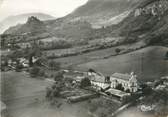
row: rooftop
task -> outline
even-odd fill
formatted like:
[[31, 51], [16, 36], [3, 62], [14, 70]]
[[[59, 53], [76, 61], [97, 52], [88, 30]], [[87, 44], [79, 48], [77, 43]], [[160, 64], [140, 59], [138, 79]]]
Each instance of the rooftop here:
[[108, 92], [114, 95], [121, 97], [128, 95], [130, 95], [130, 94], [116, 89], [111, 88], [106, 91], [107, 92]]
[[105, 78], [103, 77], [94, 78], [92, 77], [91, 79], [92, 81], [104, 83], [105, 82]]
[[131, 74], [125, 74], [119, 73], [115, 73], [111, 75], [111, 77], [118, 78], [118, 79], [127, 80], [127, 81], [131, 78]]
[[73, 78], [74, 79], [79, 78], [83, 78], [85, 75], [85, 73], [72, 71], [69, 71], [63, 74], [63, 76], [67, 78]]
[[91, 72], [93, 73], [97, 76], [92, 75], [94, 76], [91, 76], [91, 80], [97, 82], [103, 82], [104, 83], [105, 82], [105, 78], [103, 74], [99, 72]]

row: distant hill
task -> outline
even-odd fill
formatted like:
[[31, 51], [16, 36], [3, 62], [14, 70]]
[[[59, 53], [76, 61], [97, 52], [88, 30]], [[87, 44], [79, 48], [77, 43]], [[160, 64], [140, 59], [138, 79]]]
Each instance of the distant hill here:
[[[54, 20], [44, 21], [44, 23], [46, 26], [48, 31], [53, 35], [57, 37], [70, 38], [79, 39], [83, 39], [90, 38], [94, 37], [94, 34], [91, 32], [94, 32], [94, 28], [99, 28], [104, 26], [108, 26], [114, 24], [116, 24], [123, 20], [129, 14], [130, 10], [134, 8], [138, 2], [140, 0], [89, 0], [86, 4], [76, 9], [75, 11], [68, 15], [62, 18], [59, 18]], [[5, 33], [8, 32], [12, 33], [14, 29], [15, 30], [19, 29], [20, 25], [18, 25], [8, 29]], [[92, 33], [93, 35], [93, 36], [91, 35]], [[78, 30], [78, 34], [77, 32]]]
[[10, 16], [5, 19], [4, 20], [0, 22], [0, 33], [4, 32], [5, 30], [12, 26], [14, 26], [18, 24], [22, 24], [26, 22], [28, 18], [28, 17], [33, 16], [34, 16], [40, 19], [41, 20], [47, 20], [54, 19], [54, 17], [43, 13], [29, 13], [27, 14], [23, 14], [14, 16]]
[[[5, 31], [5, 33], [12, 34], [17, 33], [22, 35], [22, 33], [37, 32], [35, 36], [41, 34], [41, 31], [50, 35], [48, 36], [58, 37], [67, 39], [82, 40], [82, 39], [89, 40], [99, 39], [103, 38], [112, 37], [121, 37], [124, 39], [118, 44], [132, 43], [143, 40], [147, 45], [168, 45], [168, 5], [168, 0], [140, 0], [142, 1], [136, 0], [89, 0], [86, 4], [78, 8], [70, 14], [64, 17], [52, 20], [43, 21], [37, 18], [39, 22], [32, 22], [32, 24], [36, 24], [34, 26], [28, 23], [21, 25], [14, 26]], [[26, 36], [29, 37], [31, 36]]]
[[39, 20], [37, 17], [33, 16], [32, 16], [28, 18], [25, 24], [19, 25], [12, 27], [11, 27], [3, 33], [6, 34], [13, 34], [15, 35], [18, 34], [16, 35], [29, 33], [34, 33], [38, 32], [36, 33], [41, 33], [46, 31], [46, 25], [42, 22], [44, 21]]

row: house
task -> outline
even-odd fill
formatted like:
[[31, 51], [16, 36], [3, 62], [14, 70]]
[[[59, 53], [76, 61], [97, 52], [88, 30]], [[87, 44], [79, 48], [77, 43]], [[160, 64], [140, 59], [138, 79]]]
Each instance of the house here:
[[29, 61], [25, 58], [18, 58], [20, 64], [24, 67], [29, 67]]
[[166, 90], [164, 89], [168, 90], [168, 76], [163, 76], [165, 77], [161, 77], [161, 79], [155, 83], [156, 87], [155, 89], [158, 90]]
[[108, 88], [106, 87], [110, 87], [110, 78], [106, 77], [102, 74], [98, 72], [96, 72], [93, 70], [89, 70], [88, 72], [88, 76], [90, 80], [92, 85], [95, 86], [97, 86], [103, 89]]
[[124, 90], [124, 91], [135, 92], [138, 90], [138, 85], [137, 76], [132, 72], [131, 74], [127, 74], [115, 73], [110, 76], [111, 86], [112, 88], [116, 88], [120, 85]]
[[85, 76], [85, 73], [82, 72], [72, 71], [69, 70], [65, 72], [65, 69], [64, 72], [63, 77], [66, 79], [73, 80], [71, 81], [81, 82], [82, 79], [85, 78], [86, 74]]

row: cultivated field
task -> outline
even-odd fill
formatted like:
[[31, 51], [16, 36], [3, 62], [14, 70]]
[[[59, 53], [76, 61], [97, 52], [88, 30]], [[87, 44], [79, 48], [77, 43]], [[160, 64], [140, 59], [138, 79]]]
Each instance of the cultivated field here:
[[[71, 66], [71, 67], [74, 66], [76, 67], [76, 65], [92, 61], [97, 60], [98, 60], [111, 57], [111, 56], [115, 56], [116, 54], [115, 49], [116, 51], [116, 48], [122, 49], [121, 50], [122, 53], [130, 50], [131, 51], [135, 51], [135, 50], [140, 48], [140, 47], [144, 46], [144, 44], [140, 42], [141, 43], [131, 44], [118, 46], [105, 49], [96, 50], [91, 52], [80, 54], [79, 55], [66, 57], [54, 59], [56, 62], [60, 62], [61, 63], [63, 68], [65, 68]], [[53, 49], [53, 53], [54, 52], [60, 53], [61, 52], [60, 50], [56, 50], [54, 51]]]
[[95, 70], [103, 73], [106, 75], [110, 75], [113, 73], [118, 72], [125, 73], [129, 73], [132, 71], [133, 71], [138, 75], [138, 79], [140, 79], [140, 81], [153, 80], [165, 75], [168, 75], [168, 61], [164, 60], [164, 57], [166, 53], [168, 50], [168, 48], [159, 46], [153, 46], [145, 48], [139, 50], [126, 54], [115, 56], [109, 57], [111, 58], [97, 60], [89, 62], [82, 64], [76, 66], [75, 69], [80, 70], [78, 69], [86, 71], [87, 70], [90, 68], [95, 69]]

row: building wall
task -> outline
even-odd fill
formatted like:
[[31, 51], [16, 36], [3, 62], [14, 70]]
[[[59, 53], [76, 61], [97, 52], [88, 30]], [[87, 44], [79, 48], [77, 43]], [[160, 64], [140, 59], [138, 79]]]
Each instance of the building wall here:
[[102, 87], [100, 88], [104, 87], [105, 83], [99, 82], [91, 81], [91, 84], [95, 86]]
[[111, 86], [112, 88], [116, 88], [119, 84], [122, 84], [122, 87], [123, 85], [125, 92], [128, 88], [130, 91], [131, 92], [136, 92], [138, 90], [138, 86], [137, 81], [136, 79], [128, 80], [124, 80], [112, 77], [111, 78]]
[[109, 83], [101, 82], [99, 82], [91, 81], [91, 83], [93, 86], [97, 86], [101, 88], [109, 87], [111, 85]]

